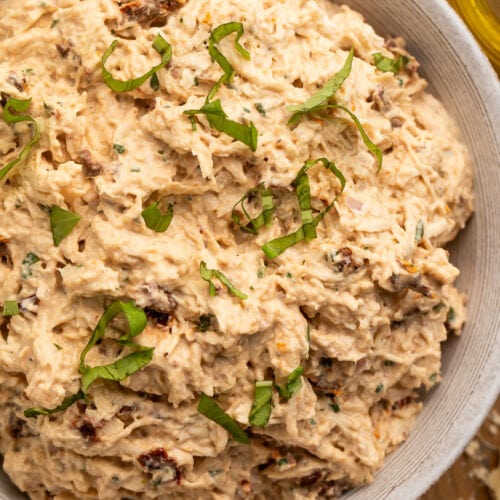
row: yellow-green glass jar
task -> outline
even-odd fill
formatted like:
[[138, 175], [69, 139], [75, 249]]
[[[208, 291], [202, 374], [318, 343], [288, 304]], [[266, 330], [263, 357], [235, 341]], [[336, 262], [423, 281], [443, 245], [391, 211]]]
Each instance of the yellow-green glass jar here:
[[500, 75], [500, 0], [449, 0], [449, 2], [464, 20], [480, 44], [496, 70]]

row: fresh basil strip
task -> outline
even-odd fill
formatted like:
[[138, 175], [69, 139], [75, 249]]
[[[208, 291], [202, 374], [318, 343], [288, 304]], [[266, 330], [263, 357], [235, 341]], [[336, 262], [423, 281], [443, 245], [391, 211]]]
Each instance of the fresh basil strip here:
[[18, 305], [16, 301], [5, 301], [3, 305], [3, 309], [2, 314], [5, 317], [15, 316], [19, 314], [19, 309]]
[[89, 369], [85, 364], [85, 357], [92, 347], [102, 338], [109, 323], [122, 312], [124, 314], [130, 331], [119, 339], [120, 343], [125, 344], [132, 338], [140, 334], [144, 329], [147, 323], [147, 317], [143, 310], [134, 305], [134, 301], [125, 302], [119, 301], [115, 301], [105, 310], [93, 332], [91, 337], [87, 345], [82, 352], [80, 358], [80, 371], [83, 373]]
[[34, 128], [32, 137], [28, 144], [22, 149], [18, 157], [10, 162], [0, 169], [0, 182], [7, 177], [7, 176], [17, 164], [25, 160], [28, 156], [32, 148], [40, 139], [40, 132], [38, 124], [31, 116], [14, 114], [13, 112], [18, 113], [25, 113], [31, 104], [32, 99], [23, 100], [14, 98], [9, 98], [6, 103], [2, 115], [2, 119], [7, 123], [13, 125], [22, 122], [28, 122], [32, 123]]
[[48, 409], [43, 407], [36, 407], [30, 408], [24, 411], [24, 416], [28, 418], [33, 417], [40, 415], [49, 415], [65, 410], [77, 401], [85, 398], [83, 391], [79, 391], [79, 392], [67, 398], [58, 406], [52, 409]]
[[174, 213], [174, 208], [172, 204], [169, 204], [166, 214], [162, 214], [158, 208], [158, 200], [150, 205], [142, 211], [141, 215], [147, 227], [159, 233], [165, 232], [168, 228], [172, 220]]
[[59, 246], [63, 239], [68, 236], [81, 219], [81, 216], [70, 211], [68, 211], [57, 206], [53, 206], [50, 211], [50, 225], [53, 237], [54, 246]]
[[296, 369], [291, 372], [287, 378], [286, 384], [282, 386], [276, 385], [276, 386], [281, 397], [288, 399], [292, 398], [295, 394], [300, 389], [302, 385], [301, 376], [303, 374], [304, 370], [302, 366], [298, 366]]
[[[272, 216], [275, 208], [273, 196], [271, 190], [267, 189], [262, 185], [260, 185], [256, 188], [254, 188], [247, 192], [234, 206], [232, 210], [232, 218], [236, 225], [241, 229], [252, 234], [257, 234], [258, 230], [265, 226], [269, 226], [272, 222]], [[253, 218], [249, 214], [245, 207], [245, 201], [254, 196], [259, 195], [261, 199], [262, 209], [260, 214]], [[241, 210], [248, 221], [246, 224], [242, 222], [236, 210], [237, 205], [241, 205]]]
[[374, 62], [375, 66], [380, 70], [384, 72], [391, 72], [395, 74], [398, 74], [402, 67], [407, 65], [410, 61], [407, 56], [401, 55], [396, 59], [391, 58], [387, 57], [380, 53], [373, 54]]
[[[132, 91], [140, 86], [149, 78], [154, 76], [158, 70], [166, 66], [171, 59], [172, 55], [172, 46], [159, 34], [157, 34], [153, 42], [152, 47], [161, 55], [161, 62], [146, 73], [138, 78], [122, 81], [114, 78], [104, 65], [118, 44], [118, 40], [114, 40], [102, 56], [101, 70], [104, 83], [112, 90], [119, 93]], [[157, 78], [154, 83], [156, 84]]]
[[[342, 173], [333, 162], [325, 158], [307, 161], [299, 171], [295, 179], [292, 184], [296, 189], [301, 214], [302, 224], [300, 228], [294, 232], [270, 241], [263, 245], [262, 249], [268, 258], [274, 258], [281, 254], [288, 248], [304, 240], [307, 241], [316, 238], [316, 227], [333, 206], [335, 202], [343, 191], [346, 183], [344, 175]], [[319, 214], [314, 216], [312, 209], [309, 182], [307, 171], [314, 166], [317, 162], [321, 162], [330, 171], [336, 176], [341, 185], [341, 190], [330, 204]]]
[[262, 428], [266, 426], [270, 418], [272, 410], [272, 395], [273, 381], [256, 381], [255, 384], [254, 395], [254, 399], [249, 416], [249, 420], [250, 424]]
[[422, 219], [421, 218], [417, 224], [415, 232], [415, 240], [417, 244], [421, 242], [423, 240], [424, 234], [424, 224]]
[[237, 422], [226, 413], [222, 409], [213, 399], [202, 393], [198, 404], [197, 411], [220, 426], [227, 430], [235, 441], [244, 444], [250, 444], [250, 440], [245, 431], [241, 428]]
[[39, 256], [32, 252], [29, 252], [25, 257], [22, 262], [22, 266], [23, 265], [29, 266], [36, 263], [40, 261], [40, 260]]
[[215, 45], [227, 36], [236, 32], [235, 47], [239, 54], [249, 61], [250, 59], [250, 53], [238, 42], [244, 33], [244, 28], [242, 23], [236, 22], [229, 22], [219, 26], [212, 31], [210, 36], [208, 49], [211, 57], [215, 62], [217, 62], [224, 72], [207, 96], [207, 102], [212, 100], [222, 84], [229, 83], [231, 82], [234, 76], [234, 69], [228, 60], [219, 50]]
[[229, 119], [223, 109], [219, 98], [215, 101], [211, 102], [206, 102], [199, 110], [187, 110], [183, 112], [191, 117], [197, 114], [203, 114], [207, 119], [211, 127], [219, 131], [224, 133], [248, 146], [252, 151], [256, 151], [258, 140], [258, 133], [252, 121], [248, 126]]
[[329, 105], [324, 108], [333, 109], [340, 109], [348, 113], [356, 126], [359, 132], [366, 147], [370, 150], [377, 160], [378, 169], [377, 170], [377, 174], [382, 169], [383, 155], [381, 149], [372, 142], [366, 133], [357, 116], [353, 113], [347, 108], [341, 105]]
[[200, 274], [203, 279], [209, 283], [209, 292], [210, 296], [216, 296], [216, 288], [211, 279], [216, 278], [224, 285], [225, 285], [230, 294], [231, 294], [242, 300], [246, 300], [248, 296], [237, 289], [221, 271], [214, 269], [208, 269], [205, 262], [203, 260], [200, 264]]
[[297, 123], [302, 118], [304, 114], [316, 111], [326, 104], [330, 98], [332, 98], [349, 76], [351, 71], [354, 54], [354, 50], [352, 47], [343, 66], [337, 74], [331, 79], [319, 90], [315, 93], [304, 103], [300, 105], [291, 105], [286, 107], [287, 110], [293, 114], [288, 123], [293, 124]]
[[83, 392], [86, 393], [93, 382], [98, 379], [110, 380], [119, 382], [135, 373], [151, 362], [154, 350], [151, 346], [127, 355], [110, 364], [102, 366], [98, 366], [87, 369], [82, 375], [81, 379]]

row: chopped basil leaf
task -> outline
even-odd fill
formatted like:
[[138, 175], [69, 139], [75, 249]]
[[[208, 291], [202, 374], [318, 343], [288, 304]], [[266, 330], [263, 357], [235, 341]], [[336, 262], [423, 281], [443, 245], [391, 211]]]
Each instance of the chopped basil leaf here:
[[[307, 161], [301, 168], [292, 184], [296, 189], [301, 215], [302, 226], [293, 233], [272, 240], [263, 245], [262, 250], [269, 258], [274, 258], [281, 254], [288, 248], [302, 241], [309, 241], [317, 237], [316, 228], [319, 223], [331, 209], [338, 198], [345, 188], [345, 179], [341, 171], [336, 167], [334, 163], [325, 158]], [[309, 179], [306, 172], [318, 162], [323, 163], [324, 167], [335, 175], [341, 184], [341, 190], [330, 204], [321, 212], [316, 217], [313, 213], [310, 194]]]
[[209, 330], [211, 326], [211, 321], [212, 315], [208, 314], [204, 314], [206, 315], [201, 315], [199, 318], [198, 324], [198, 328], [200, 332], [205, 332]]
[[338, 105], [329, 105], [324, 108], [333, 109], [340, 109], [344, 111], [349, 114], [357, 128], [359, 132], [366, 147], [370, 150], [377, 160], [378, 167], [377, 174], [382, 169], [383, 155], [381, 149], [372, 142], [366, 133], [359, 120], [357, 116], [344, 106]]
[[53, 344], [57, 350], [62, 350], [63, 348], [63, 347], [56, 343], [53, 343]]
[[333, 413], [337, 413], [340, 412], [340, 408], [339, 405], [334, 403], [330, 405], [332, 409], [335, 412]]
[[150, 81], [150, 85], [151, 89], [155, 91], [159, 90], [160, 86], [159, 78], [158, 77], [157, 73], [154, 73], [151, 77]]
[[57, 206], [53, 206], [50, 210], [50, 224], [53, 237], [54, 246], [59, 246], [63, 239], [68, 236], [81, 219], [79, 215], [61, 208]]
[[200, 274], [202, 278], [209, 283], [209, 292], [210, 296], [216, 296], [216, 288], [211, 279], [216, 278], [224, 285], [225, 285], [229, 293], [233, 295], [242, 300], [246, 300], [248, 296], [237, 289], [228, 279], [221, 271], [214, 269], [208, 269], [205, 262], [203, 260], [200, 264]]
[[258, 133], [252, 121], [248, 126], [229, 119], [222, 108], [220, 98], [215, 101], [211, 102], [206, 102], [199, 110], [187, 110], [183, 113], [189, 115], [193, 121], [194, 115], [199, 114], [205, 115], [211, 127], [219, 131], [224, 133], [248, 146], [252, 151], [256, 151], [258, 140]]
[[142, 332], [146, 326], [147, 322], [147, 317], [143, 310], [134, 305], [134, 301], [125, 302], [119, 301], [115, 301], [105, 310], [93, 332], [91, 337], [87, 345], [82, 352], [80, 358], [80, 372], [85, 372], [89, 367], [85, 365], [85, 357], [92, 347], [102, 338], [109, 323], [122, 312], [124, 314], [129, 328], [129, 332], [120, 338], [119, 342], [126, 345], [129, 340]]
[[113, 363], [107, 365], [88, 368], [82, 375], [81, 379], [83, 392], [86, 393], [93, 382], [98, 379], [117, 381], [121, 381], [140, 370], [149, 363], [152, 359], [154, 347], [150, 347], [141, 349], [119, 359]]
[[16, 301], [5, 301], [3, 305], [3, 310], [2, 315], [5, 317], [18, 315], [19, 314], [19, 310], [18, 305]]
[[31, 104], [31, 98], [26, 100], [22, 100], [14, 98], [9, 98], [6, 103], [2, 115], [2, 119], [7, 123], [13, 125], [22, 122], [28, 122], [32, 123], [34, 128], [32, 138], [28, 143], [21, 151], [18, 157], [8, 163], [0, 169], [0, 182], [7, 177], [7, 176], [17, 164], [25, 160], [28, 156], [32, 148], [40, 139], [40, 132], [38, 124], [31, 116], [15, 114], [12, 112], [19, 113], [25, 113]]
[[67, 398], [58, 406], [52, 409], [49, 409], [41, 407], [36, 407], [28, 409], [24, 411], [24, 416], [28, 418], [33, 417], [40, 415], [49, 415], [65, 410], [75, 402], [85, 398], [83, 391], [79, 391], [79, 392]]
[[40, 259], [35, 253], [31, 252], [29, 252], [25, 257], [22, 262], [22, 266], [23, 265], [29, 266], [40, 261]]
[[113, 147], [113, 149], [116, 153], [121, 154], [125, 153], [126, 149], [123, 145], [118, 144], [114, 144]]
[[[272, 217], [275, 207], [272, 192], [264, 187], [263, 185], [260, 185], [256, 188], [254, 188], [247, 192], [234, 206], [232, 210], [232, 218], [236, 225], [241, 229], [252, 234], [257, 234], [258, 230], [264, 226], [269, 226], [272, 221]], [[262, 212], [254, 218], [251, 218], [245, 207], [245, 201], [255, 196], [256, 195], [260, 195], [262, 206]], [[236, 209], [239, 204], [243, 213], [248, 220], [246, 224], [242, 223]]]
[[249, 420], [250, 424], [259, 427], [265, 427], [270, 419], [272, 408], [272, 395], [273, 381], [255, 381], [254, 399], [249, 416]]
[[60, 19], [54, 19], [51, 23], [50, 28], [53, 29], [60, 21]]
[[452, 322], [455, 318], [455, 310], [451, 307], [448, 311], [446, 321], [448, 324]]
[[262, 103], [258, 102], [259, 103], [255, 103], [254, 105], [256, 109], [261, 115], [266, 116], [266, 111]]
[[432, 373], [429, 377], [430, 382], [435, 383], [437, 379], [438, 375], [435, 371], [434, 373]]
[[379, 383], [376, 387], [375, 391], [376, 393], [380, 393], [383, 390], [384, 386], [382, 383]]
[[244, 33], [244, 28], [241, 22], [229, 22], [216, 27], [210, 34], [208, 50], [211, 57], [222, 69], [224, 73], [208, 94], [207, 98], [207, 102], [211, 101], [219, 89], [222, 84], [230, 83], [234, 76], [234, 69], [228, 60], [218, 49], [215, 45], [227, 36], [233, 33], [236, 33], [235, 43], [234, 45], [236, 49], [245, 59], [250, 60], [250, 53], [238, 42]]
[[421, 242], [423, 240], [424, 232], [424, 225], [422, 219], [420, 219], [416, 227], [415, 234], [415, 240], [417, 244]]
[[388, 367], [393, 366], [394, 366], [395, 363], [391, 360], [385, 360], [384, 363], [384, 365]]
[[276, 385], [278, 391], [281, 397], [288, 399], [292, 398], [295, 393], [300, 389], [302, 385], [301, 376], [303, 374], [304, 370], [302, 366], [299, 366], [291, 372], [287, 378], [286, 384], [282, 386]]
[[112, 90], [119, 93], [132, 91], [142, 85], [147, 79], [151, 77], [159, 70], [167, 65], [172, 56], [172, 46], [159, 34], [157, 34], [153, 42], [152, 47], [161, 55], [161, 62], [146, 73], [138, 78], [122, 81], [114, 78], [108, 70], [106, 69], [105, 64], [108, 59], [117, 46], [118, 42], [115, 39], [102, 56], [101, 71], [104, 83]]
[[198, 412], [222, 427], [228, 431], [235, 441], [244, 444], [250, 444], [250, 440], [245, 432], [234, 419], [224, 412], [220, 406], [211, 398], [202, 393], [200, 399], [197, 409]]
[[340, 71], [319, 90], [315, 93], [304, 103], [300, 105], [295, 105], [287, 106], [287, 110], [293, 114], [288, 123], [293, 124], [297, 123], [306, 113], [314, 112], [322, 108], [335, 94], [349, 76], [351, 71], [354, 54], [352, 47], [343, 66]]
[[150, 205], [142, 211], [141, 215], [147, 227], [159, 233], [165, 232], [168, 228], [173, 218], [174, 213], [172, 204], [169, 204], [166, 214], [163, 215], [158, 208], [158, 200]]
[[409, 62], [409, 57], [402, 55], [395, 59], [385, 56], [380, 53], [373, 54], [374, 62], [375, 66], [380, 70], [384, 72], [391, 72], [396, 75], [400, 71], [402, 67], [407, 65]]

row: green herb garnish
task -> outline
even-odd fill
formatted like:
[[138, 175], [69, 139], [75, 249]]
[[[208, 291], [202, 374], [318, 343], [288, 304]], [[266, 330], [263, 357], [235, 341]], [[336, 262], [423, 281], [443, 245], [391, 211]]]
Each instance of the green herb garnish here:
[[[149, 363], [152, 359], [154, 347], [146, 347], [135, 344], [135, 348], [140, 350], [127, 355], [110, 364], [102, 366], [98, 366], [86, 369], [82, 375], [81, 379], [82, 383], [82, 390], [86, 393], [93, 382], [98, 379], [117, 381], [121, 381], [138, 371]], [[125, 344], [130, 346], [133, 344]]]
[[115, 301], [106, 309], [94, 330], [88, 343], [82, 352], [80, 358], [80, 372], [85, 373], [89, 368], [85, 363], [85, 357], [90, 350], [100, 339], [104, 337], [105, 331], [109, 323], [119, 314], [123, 313], [127, 322], [129, 330], [127, 334], [121, 337], [118, 341], [122, 344], [131, 347], [130, 340], [140, 334], [144, 329], [147, 323], [147, 317], [143, 310], [137, 307], [133, 301], [125, 302], [119, 301]]
[[51, 23], [50, 28], [53, 29], [60, 21], [60, 19], [54, 19]]
[[244, 33], [244, 28], [242, 23], [236, 22], [229, 22], [216, 27], [211, 33], [209, 40], [208, 50], [211, 57], [222, 69], [224, 73], [208, 94], [207, 98], [207, 102], [212, 100], [222, 84], [231, 83], [234, 76], [234, 69], [228, 60], [219, 50], [216, 46], [221, 40], [232, 33], [236, 33], [236, 36], [234, 46], [241, 56], [250, 61], [250, 53], [238, 42]]
[[[337, 168], [334, 163], [325, 158], [320, 159], [307, 161], [299, 171], [295, 179], [292, 184], [296, 189], [300, 210], [302, 223], [299, 229], [292, 233], [282, 237], [277, 238], [266, 243], [262, 248], [263, 252], [270, 258], [274, 258], [281, 254], [288, 248], [302, 241], [309, 241], [317, 237], [316, 227], [333, 206], [345, 187], [345, 179], [342, 173]], [[314, 215], [311, 202], [309, 179], [306, 172], [318, 162], [323, 163], [324, 167], [335, 175], [341, 184], [341, 190], [330, 204], [322, 211], [318, 214]]]
[[200, 332], [205, 332], [209, 330], [211, 326], [211, 321], [212, 315], [208, 314], [204, 314], [206, 315], [201, 315], [199, 318], [198, 324], [198, 328]]
[[295, 369], [288, 375], [286, 384], [281, 386], [276, 384], [276, 387], [281, 397], [288, 400], [288, 399], [292, 398], [295, 393], [300, 389], [302, 385], [301, 376], [303, 374], [304, 370], [302, 366], [299, 366]]
[[446, 321], [449, 325], [454, 320], [456, 315], [455, 312], [454, 308], [450, 307], [447, 313], [447, 316]]
[[[272, 216], [275, 208], [273, 196], [271, 191], [260, 184], [257, 188], [254, 188], [247, 192], [234, 206], [232, 212], [232, 218], [236, 225], [241, 229], [252, 234], [257, 234], [258, 230], [264, 226], [269, 226], [272, 222]], [[262, 212], [254, 218], [251, 217], [245, 207], [245, 201], [257, 195], [260, 195], [262, 207]], [[242, 222], [236, 210], [237, 205], [240, 205], [241, 210], [248, 221], [246, 224]]]
[[25, 160], [28, 156], [32, 148], [40, 139], [40, 132], [38, 124], [31, 116], [15, 114], [13, 113], [25, 113], [31, 104], [32, 99], [22, 100], [14, 98], [9, 98], [6, 103], [2, 115], [2, 119], [7, 123], [13, 125], [17, 123], [24, 122], [32, 123], [34, 128], [32, 138], [24, 148], [20, 152], [19, 156], [0, 169], [0, 181], [4, 180], [7, 176], [17, 164]]
[[384, 386], [382, 383], [379, 383], [376, 387], [375, 391], [376, 393], [380, 393], [383, 390]]
[[206, 102], [199, 110], [185, 110], [184, 114], [189, 115], [194, 121], [194, 115], [203, 114], [207, 119], [211, 127], [219, 131], [224, 133], [248, 146], [252, 151], [256, 151], [258, 140], [258, 133], [252, 121], [248, 126], [229, 119], [227, 115], [222, 108], [220, 98], [212, 102]]
[[81, 216], [72, 212], [68, 211], [57, 206], [53, 206], [50, 210], [50, 224], [53, 237], [54, 246], [59, 246], [63, 239], [68, 236], [81, 219]]
[[340, 408], [338, 404], [333, 403], [333, 404], [330, 405], [330, 406], [334, 412], [335, 413], [336, 413], [340, 412]]
[[101, 71], [104, 82], [111, 90], [119, 93], [132, 91], [140, 86], [149, 78], [156, 74], [156, 72], [167, 65], [172, 56], [172, 46], [159, 34], [157, 34], [153, 42], [152, 47], [161, 55], [161, 62], [146, 73], [138, 78], [122, 81], [114, 78], [104, 65], [118, 44], [118, 40], [114, 40], [110, 46], [105, 52], [102, 57]]
[[212, 279], [217, 278], [227, 289], [229, 293], [233, 295], [242, 300], [246, 300], [248, 296], [237, 289], [221, 271], [214, 269], [208, 269], [205, 262], [203, 260], [200, 264], [200, 274], [202, 278], [209, 283], [209, 292], [210, 296], [216, 296], [217, 291]]
[[125, 153], [126, 149], [123, 145], [118, 144], [114, 144], [113, 147], [113, 149], [116, 153], [121, 155], [121, 154]]
[[159, 78], [157, 73], [154, 73], [151, 78], [150, 81], [150, 86], [153, 91], [155, 91], [159, 90], [160, 86]]
[[250, 444], [250, 440], [245, 432], [234, 419], [227, 414], [222, 409], [213, 399], [202, 393], [200, 399], [197, 409], [198, 412], [222, 427], [227, 430], [235, 441], [244, 444]]
[[211, 102], [222, 84], [229, 84], [232, 80], [234, 76], [234, 69], [225, 56], [219, 50], [215, 45], [221, 40], [232, 33], [236, 33], [235, 46], [236, 50], [246, 59], [250, 59], [250, 53], [238, 42], [244, 32], [243, 24], [237, 22], [231, 22], [219, 26], [212, 31], [209, 40], [209, 45], [208, 50], [213, 60], [223, 69], [224, 73], [210, 91], [206, 98], [205, 103], [200, 109], [183, 111], [190, 117], [193, 131], [197, 130], [194, 116], [198, 114], [203, 114], [207, 119], [211, 127], [247, 145], [252, 151], [256, 151], [258, 139], [258, 133], [252, 121], [248, 126], [229, 119], [222, 107], [220, 99]]
[[165, 232], [168, 228], [173, 218], [174, 212], [174, 208], [172, 204], [169, 204], [166, 214], [162, 214], [158, 208], [158, 200], [150, 205], [142, 211], [141, 215], [147, 227], [159, 233]]
[[38, 407], [30, 408], [24, 411], [24, 416], [28, 418], [33, 417], [40, 415], [49, 415], [65, 410], [77, 401], [85, 398], [83, 391], [79, 391], [79, 392], [67, 398], [58, 406], [52, 409], [48, 409], [43, 407]]
[[254, 103], [254, 105], [256, 109], [262, 116], [266, 116], [266, 111], [262, 103], [258, 102], [256, 103]]
[[384, 72], [391, 72], [396, 75], [400, 71], [402, 67], [407, 65], [410, 61], [407, 56], [402, 55], [395, 59], [385, 56], [380, 53], [373, 54], [374, 62], [375, 66], [380, 70]]
[[270, 419], [272, 408], [272, 395], [273, 381], [256, 381], [255, 384], [254, 395], [254, 399], [249, 416], [249, 420], [250, 424], [259, 427], [265, 427]]
[[14, 301], [5, 301], [3, 305], [3, 310], [2, 315], [5, 317], [15, 316], [19, 314], [18, 302]]
[[29, 266], [40, 261], [40, 258], [35, 253], [31, 252], [29, 252], [25, 257], [22, 262], [22, 266], [23, 265]]
[[429, 379], [431, 383], [435, 383], [437, 379], [438, 375], [435, 371], [434, 373], [432, 373], [429, 377]]
[[365, 145], [375, 157], [377, 160], [378, 169], [377, 170], [377, 174], [382, 169], [383, 155], [381, 149], [372, 142], [366, 133], [358, 117], [347, 108], [343, 106], [339, 105], [329, 105], [324, 108], [327, 109], [340, 109], [344, 111], [349, 114], [354, 123], [358, 130]]
[[304, 103], [300, 105], [289, 105], [286, 109], [293, 114], [288, 123], [293, 124], [297, 123], [302, 118], [304, 114], [318, 111], [323, 108], [339, 89], [350, 74], [354, 55], [354, 51], [352, 47], [343, 66], [340, 71], [319, 90], [315, 93]]

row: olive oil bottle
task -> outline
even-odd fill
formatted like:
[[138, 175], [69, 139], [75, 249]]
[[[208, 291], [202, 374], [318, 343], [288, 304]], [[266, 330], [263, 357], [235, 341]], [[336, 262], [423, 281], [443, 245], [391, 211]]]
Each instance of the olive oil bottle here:
[[466, 23], [482, 47], [498, 74], [500, 74], [500, 0], [449, 0], [449, 2], [463, 19]]

